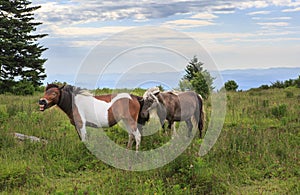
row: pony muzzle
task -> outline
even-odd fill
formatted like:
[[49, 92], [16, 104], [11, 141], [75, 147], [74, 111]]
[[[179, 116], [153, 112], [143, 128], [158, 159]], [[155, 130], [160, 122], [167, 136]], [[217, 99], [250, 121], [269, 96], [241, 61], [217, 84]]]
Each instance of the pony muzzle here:
[[47, 108], [48, 102], [46, 99], [40, 99], [39, 101], [39, 105], [40, 109], [38, 110], [43, 111]]

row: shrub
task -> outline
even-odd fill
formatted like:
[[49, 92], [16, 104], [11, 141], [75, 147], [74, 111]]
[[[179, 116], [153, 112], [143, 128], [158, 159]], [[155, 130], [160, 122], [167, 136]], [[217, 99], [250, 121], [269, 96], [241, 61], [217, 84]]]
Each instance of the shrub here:
[[279, 118], [285, 116], [287, 112], [287, 105], [285, 104], [281, 104], [278, 106], [276, 106], [271, 109], [271, 113], [276, 117]]
[[293, 92], [289, 91], [284, 92], [286, 93], [286, 97], [288, 98], [292, 98], [294, 96]]
[[5, 105], [0, 105], [0, 123], [3, 123], [7, 118], [8, 120], [9, 115], [7, 111], [7, 109]]
[[35, 89], [32, 83], [28, 81], [21, 81], [17, 83], [12, 89], [12, 93], [16, 95], [33, 95], [35, 91]]
[[236, 91], [238, 87], [238, 85], [234, 80], [230, 80], [226, 82], [225, 85], [225, 89], [228, 91]]
[[268, 89], [271, 88], [267, 85], [262, 85], [258, 88], [261, 89]]
[[285, 88], [285, 86], [284, 82], [280, 81], [275, 81], [277, 82], [272, 83], [271, 88]]
[[263, 100], [263, 101], [262, 103], [263, 107], [267, 108], [265, 107], [269, 107], [269, 100]]

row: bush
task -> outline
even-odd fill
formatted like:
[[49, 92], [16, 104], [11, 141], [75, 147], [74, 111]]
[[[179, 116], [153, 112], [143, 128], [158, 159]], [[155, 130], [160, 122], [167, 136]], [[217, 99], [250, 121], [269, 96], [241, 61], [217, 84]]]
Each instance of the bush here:
[[236, 91], [238, 87], [238, 85], [234, 80], [230, 80], [226, 82], [225, 85], [225, 89], [228, 91]]
[[294, 95], [294, 93], [290, 91], [286, 91], [285, 94], [286, 92], [286, 97], [288, 98], [292, 98]]
[[262, 85], [258, 88], [261, 89], [268, 89], [271, 88], [267, 85]]
[[285, 88], [285, 86], [284, 82], [280, 81], [275, 81], [277, 82], [272, 83], [271, 88]]
[[35, 89], [32, 83], [28, 81], [21, 81], [16, 84], [16, 85], [12, 87], [12, 93], [16, 95], [33, 95], [35, 91]]
[[275, 117], [280, 118], [286, 115], [287, 111], [287, 105], [285, 104], [279, 104], [281, 105], [272, 108], [271, 111], [271, 112]]
[[5, 105], [0, 105], [0, 123], [2, 123], [6, 120], [8, 119], [9, 115], [7, 111], [7, 109]]

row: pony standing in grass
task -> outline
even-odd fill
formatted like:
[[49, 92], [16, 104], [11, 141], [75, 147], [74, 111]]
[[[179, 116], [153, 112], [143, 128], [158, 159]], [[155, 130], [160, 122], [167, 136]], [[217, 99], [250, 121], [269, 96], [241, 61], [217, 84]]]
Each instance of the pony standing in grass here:
[[185, 121], [187, 125], [188, 129], [188, 136], [191, 137], [192, 133], [193, 124], [192, 119], [197, 123], [200, 139], [202, 136], [202, 130], [204, 126], [205, 117], [204, 116], [204, 112], [203, 101], [202, 97], [198, 94], [192, 91], [184, 92], [160, 92], [159, 87], [154, 87], [149, 89], [144, 93], [143, 97], [144, 101], [143, 106], [141, 111], [141, 115], [145, 117], [149, 115], [149, 111], [155, 108], [161, 124], [164, 129], [164, 123], [166, 119], [168, 122], [168, 128], [172, 129], [174, 134], [176, 134], [176, 130], [174, 124], [175, 121]]
[[54, 84], [50, 84], [46, 87], [44, 95], [39, 101], [40, 111], [44, 111], [46, 109], [56, 105], [65, 112], [76, 129], [79, 136], [82, 141], [86, 141], [86, 126], [95, 127], [110, 127], [116, 125], [121, 119], [124, 122], [129, 135], [129, 139], [127, 147], [131, 149], [134, 137], [136, 142], [136, 150], [137, 152], [141, 141], [141, 135], [140, 131], [142, 127], [149, 118], [149, 114], [142, 117], [139, 115], [141, 107], [143, 106], [143, 98], [126, 93], [113, 94], [94, 96], [86, 90], [81, 89], [73, 86], [68, 85], [60, 87]]

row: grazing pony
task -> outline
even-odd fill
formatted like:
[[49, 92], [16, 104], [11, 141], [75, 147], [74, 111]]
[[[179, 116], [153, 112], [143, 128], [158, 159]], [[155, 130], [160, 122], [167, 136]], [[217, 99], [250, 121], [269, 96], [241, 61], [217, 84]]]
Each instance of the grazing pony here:
[[149, 89], [145, 92], [143, 96], [144, 102], [141, 112], [141, 116], [149, 116], [149, 111], [155, 108], [157, 109], [157, 114], [160, 120], [162, 126], [164, 129], [164, 123], [166, 119], [168, 122], [168, 128], [173, 129], [174, 133], [176, 134], [174, 123], [176, 121], [185, 121], [187, 125], [188, 129], [188, 136], [191, 137], [192, 133], [193, 124], [191, 119], [193, 118], [197, 124], [199, 131], [199, 135], [201, 139], [202, 135], [202, 130], [204, 126], [204, 115], [203, 100], [201, 96], [196, 93], [192, 91], [184, 92], [160, 92], [159, 87], [154, 87]]
[[141, 139], [140, 131], [142, 126], [149, 119], [149, 115], [144, 117], [139, 117], [140, 110], [143, 104], [143, 98], [126, 93], [113, 94], [94, 96], [86, 90], [81, 89], [70, 85], [60, 87], [54, 84], [48, 84], [45, 90], [44, 96], [39, 101], [40, 111], [44, 111], [46, 109], [56, 105], [65, 112], [76, 129], [80, 139], [85, 142], [86, 138], [86, 126], [97, 127], [110, 127], [115, 125], [122, 119], [129, 134], [129, 140], [127, 148], [131, 148], [132, 146], [133, 138], [135, 138], [136, 144], [136, 151], [138, 151]]

